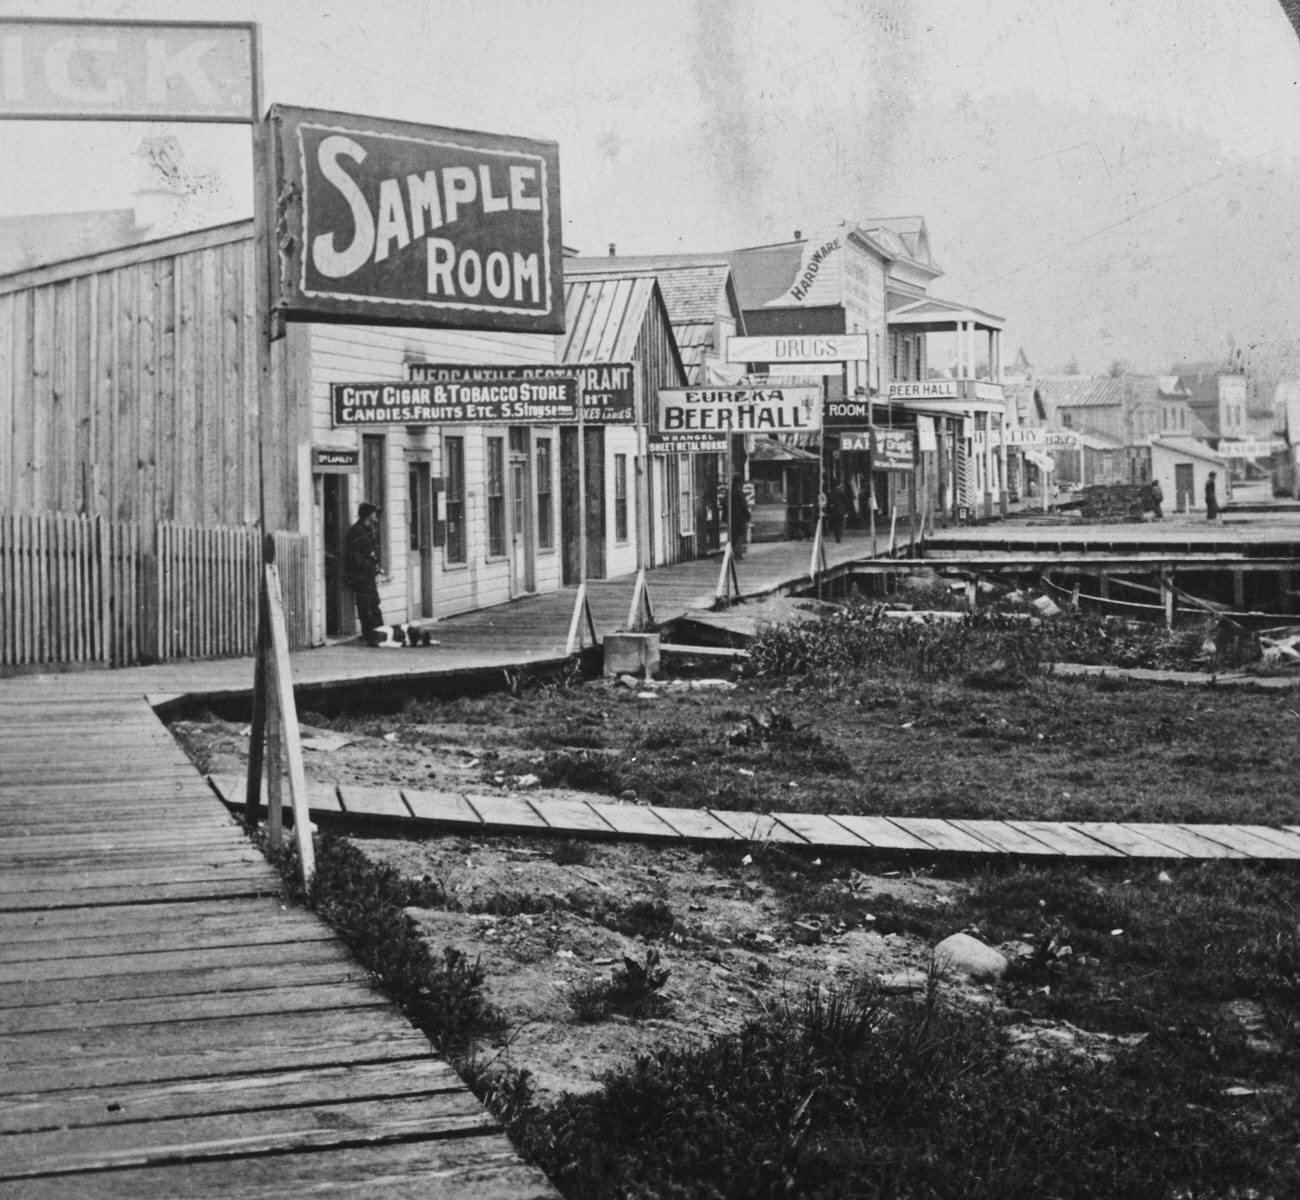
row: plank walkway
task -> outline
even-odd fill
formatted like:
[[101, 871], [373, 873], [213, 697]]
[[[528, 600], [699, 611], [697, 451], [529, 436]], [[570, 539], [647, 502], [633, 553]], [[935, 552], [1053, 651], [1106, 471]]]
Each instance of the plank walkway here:
[[[1195, 859], [1244, 858], [1273, 861], [1300, 860], [1300, 825], [1274, 826], [1189, 823], [1049, 822], [745, 812], [638, 805], [613, 800], [591, 801], [526, 793], [483, 794], [309, 782], [309, 805], [314, 822], [337, 829], [383, 829], [395, 834], [531, 834], [663, 842], [760, 844], [772, 842], [826, 852], [865, 852], [919, 856], [955, 855], [998, 856], [1032, 859]], [[242, 810], [245, 786], [243, 776], [213, 776], [208, 779], [215, 793], [233, 812]]]
[[[317, 918], [285, 900], [279, 880], [166, 732], [151, 705], [248, 696], [253, 663], [246, 659], [0, 679], [0, 1200], [278, 1198], [304, 1195], [477, 1198], [555, 1197], [545, 1177], [523, 1163], [485, 1111]], [[1039, 859], [1298, 859], [1300, 827], [975, 821], [688, 810], [594, 801], [323, 786], [314, 789], [313, 810], [320, 821], [360, 821], [412, 830], [523, 831], [675, 842], [774, 842], [826, 850], [919, 855], [1008, 855]], [[575, 596], [570, 590], [438, 623], [434, 649], [381, 651], [340, 644], [292, 656], [299, 702], [336, 687], [443, 686], [448, 675], [519, 670], [561, 662]], [[755, 545], [738, 572], [749, 599], [798, 591], [808, 586], [809, 543]], [[651, 573], [651, 599], [659, 621], [712, 605], [719, 563], [707, 560]], [[599, 635], [624, 626], [634, 581], [593, 582], [588, 593]], [[864, 557], [863, 537], [826, 547], [833, 571]], [[240, 782], [215, 781], [224, 799], [242, 802]]]
[[279, 876], [244, 837], [142, 698], [34, 699], [28, 686], [0, 688], [0, 1196], [4, 1200], [281, 1198], [307, 1195], [516, 1199], [557, 1196], [541, 1173], [523, 1163], [485, 1110], [318, 918], [284, 900]]

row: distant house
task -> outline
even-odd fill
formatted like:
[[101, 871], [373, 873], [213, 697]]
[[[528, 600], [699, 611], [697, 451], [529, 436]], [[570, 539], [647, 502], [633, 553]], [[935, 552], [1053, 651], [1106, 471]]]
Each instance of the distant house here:
[[1126, 393], [1123, 377], [1117, 376], [1065, 375], [1040, 377], [1035, 383], [1035, 389], [1042, 402], [1048, 420], [1068, 429], [1119, 445], [1126, 441], [1125, 405]]

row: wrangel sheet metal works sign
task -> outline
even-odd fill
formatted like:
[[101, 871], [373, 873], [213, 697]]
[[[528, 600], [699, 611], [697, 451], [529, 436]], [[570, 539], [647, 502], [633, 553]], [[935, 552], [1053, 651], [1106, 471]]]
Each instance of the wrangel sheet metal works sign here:
[[558, 151], [554, 143], [416, 125], [351, 115], [274, 106], [271, 111], [280, 267], [276, 308], [288, 318], [528, 332], [562, 333], [564, 320]]
[[634, 363], [476, 365], [437, 363], [412, 363], [408, 368], [410, 376], [415, 381], [455, 382], [533, 378], [576, 378], [582, 386], [583, 420], [595, 424], [633, 424], [635, 419]]
[[821, 387], [804, 385], [785, 387], [662, 389], [658, 391], [655, 437], [658, 442], [697, 441], [704, 437], [716, 438], [739, 433], [795, 433], [819, 430], [821, 426]]
[[573, 379], [533, 379], [482, 382], [339, 383], [331, 385], [333, 424], [337, 427], [396, 424], [442, 424], [465, 423], [485, 424], [570, 423], [577, 421], [577, 382]]

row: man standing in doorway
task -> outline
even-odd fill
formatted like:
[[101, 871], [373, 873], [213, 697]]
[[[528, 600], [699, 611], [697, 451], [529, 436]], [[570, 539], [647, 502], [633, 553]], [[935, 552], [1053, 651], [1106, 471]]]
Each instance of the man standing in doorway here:
[[358, 509], [358, 519], [347, 531], [344, 547], [344, 582], [353, 592], [362, 635], [369, 646], [379, 645], [378, 629], [383, 623], [377, 581], [381, 569], [380, 560], [379, 519], [382, 511], [370, 502], [362, 502]]
[[1216, 471], [1210, 471], [1208, 475], [1204, 490], [1206, 513], [1206, 520], [1213, 521], [1219, 516], [1219, 508], [1216, 491]]

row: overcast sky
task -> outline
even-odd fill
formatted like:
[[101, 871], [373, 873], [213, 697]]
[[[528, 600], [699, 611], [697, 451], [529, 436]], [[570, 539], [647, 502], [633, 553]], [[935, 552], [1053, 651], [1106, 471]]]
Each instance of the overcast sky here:
[[[585, 253], [706, 251], [771, 242], [877, 216], [924, 215], [944, 275], [931, 290], [1007, 317], [1009, 342], [1046, 373], [1074, 357], [1086, 372], [1120, 359], [1141, 370], [1165, 371], [1177, 357], [1210, 358], [1234, 344], [1263, 365], [1300, 362], [1300, 44], [1276, 0], [661, 0], [97, 0], [0, 0], [0, 15], [256, 21], [261, 25], [265, 100], [550, 139], [559, 143], [565, 242]], [[128, 207], [150, 168], [136, 151], [145, 137], [176, 136], [191, 194], [177, 218], [197, 226], [251, 214], [248, 128], [12, 122], [0, 125], [0, 215]]]

